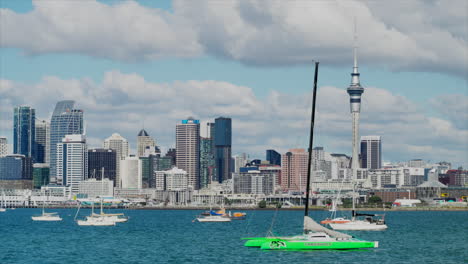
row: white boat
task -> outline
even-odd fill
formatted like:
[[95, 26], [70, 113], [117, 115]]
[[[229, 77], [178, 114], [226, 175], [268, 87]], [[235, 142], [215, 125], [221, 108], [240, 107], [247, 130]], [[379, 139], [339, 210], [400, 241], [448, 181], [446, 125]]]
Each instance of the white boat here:
[[223, 216], [219, 215], [210, 215], [206, 216], [202, 216], [195, 219], [199, 222], [231, 222], [231, 219], [228, 217]]
[[4, 207], [0, 208], [0, 212], [6, 212], [6, 208], [2, 208]]
[[62, 218], [55, 212], [49, 213], [43, 212], [41, 216], [33, 216], [31, 217], [33, 221], [62, 221]]
[[375, 231], [383, 230], [387, 229], [387, 225], [383, 223], [373, 222], [372, 222], [365, 220], [353, 220], [355, 221], [351, 221], [344, 223], [329, 223], [330, 227], [335, 230], [348, 230], [352, 231], [355, 230], [364, 231], [362, 230]]
[[116, 224], [116, 222], [105, 218], [106, 217], [101, 217], [98, 216], [94, 217], [88, 217], [84, 220], [77, 220], [77, 224], [80, 226], [115, 226]]
[[108, 214], [101, 212], [100, 214], [92, 213], [92, 215], [91, 216], [87, 216], [87, 218], [94, 217], [102, 217], [110, 221], [113, 221], [117, 223], [126, 222], [127, 222], [129, 218], [125, 216], [121, 213], [117, 214]]

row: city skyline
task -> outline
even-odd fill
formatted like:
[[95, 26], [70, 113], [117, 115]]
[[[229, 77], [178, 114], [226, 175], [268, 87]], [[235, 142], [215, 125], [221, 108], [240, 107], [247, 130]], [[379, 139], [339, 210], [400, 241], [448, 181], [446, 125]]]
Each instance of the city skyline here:
[[[9, 144], [13, 144], [12, 135], [13, 106], [28, 105], [35, 109], [38, 119], [49, 119], [55, 102], [73, 98], [84, 111], [89, 147], [100, 147], [105, 138], [116, 132], [128, 139], [132, 150], [136, 147], [135, 135], [145, 123], [145, 129], [163, 146], [175, 147], [174, 126], [182, 118], [193, 116], [203, 124], [219, 116], [229, 116], [233, 121], [232, 154], [247, 153], [262, 158], [266, 149], [274, 149], [284, 154], [288, 148], [304, 147], [311, 87], [312, 59], [321, 60], [318, 97], [317, 146], [324, 146], [333, 152], [351, 155], [351, 120], [346, 103], [350, 99], [346, 93], [352, 61], [353, 17], [344, 14], [343, 10], [353, 10], [360, 30], [359, 43], [361, 82], [367, 88], [362, 100], [360, 135], [380, 135], [385, 138], [383, 161], [399, 161], [419, 158], [435, 162], [444, 160], [467, 167], [467, 123], [468, 90], [465, 77], [466, 63], [459, 54], [466, 53], [466, 17], [459, 15], [463, 2], [450, 2], [437, 16], [453, 22], [442, 25], [431, 14], [437, 4], [415, 1], [410, 7], [400, 4], [392, 5], [392, 10], [408, 16], [405, 24], [383, 14], [388, 5], [349, 1], [344, 4], [327, 4], [328, 19], [322, 15], [304, 16], [297, 4], [275, 8], [267, 4], [231, 2], [237, 8], [228, 8], [204, 1], [190, 11], [181, 1], [151, 3], [147, 1], [106, 3], [97, 1], [75, 4], [69, 1], [54, 6], [54, 1], [2, 1], [2, 33], [0, 60], [2, 65], [0, 88], [5, 96], [0, 107], [0, 136], [6, 136]], [[93, 8], [101, 10], [104, 17], [110, 14], [124, 14], [120, 7], [133, 8], [134, 14], [149, 12], [144, 22], [157, 28], [162, 25], [176, 41], [168, 45], [148, 36], [156, 44], [143, 51], [134, 49], [135, 32], [128, 35], [128, 44], [119, 36], [108, 36], [123, 55], [109, 48], [107, 40], [86, 43], [88, 34], [57, 26], [68, 21], [66, 16], [58, 16], [56, 20], [26, 30], [24, 36], [36, 36], [42, 27], [53, 26], [62, 30], [60, 42], [50, 46], [31, 44], [12, 32], [24, 32], [16, 22], [20, 13], [34, 20], [55, 13], [66, 14], [61, 8], [79, 9], [77, 15], [87, 12], [94, 17]], [[210, 38], [215, 32], [208, 26], [200, 33], [201, 24], [193, 15], [193, 10], [203, 11], [209, 21], [215, 21], [209, 10], [219, 9], [243, 25], [247, 31], [273, 20], [271, 31], [282, 35], [281, 28], [291, 30], [291, 41], [286, 43], [276, 42], [255, 42], [265, 53], [250, 53], [242, 44], [237, 51]], [[239, 35], [218, 35], [220, 41], [254, 41]], [[313, 26], [317, 20], [329, 26], [332, 18], [339, 19], [339, 24], [326, 30]], [[244, 12], [249, 9], [265, 14], [261, 20], [253, 20]], [[191, 26], [181, 28], [170, 19], [178, 20], [183, 13]], [[314, 14], [319, 4], [311, 3], [300, 7]], [[425, 23], [412, 19], [411, 14], [416, 11], [424, 15]], [[298, 31], [286, 18], [300, 17]], [[83, 41], [75, 45], [66, 45], [75, 34]], [[432, 42], [414, 32], [432, 32]], [[393, 46], [385, 45], [385, 33], [395, 41]], [[313, 44], [316, 37], [324, 41], [318, 46]], [[224, 21], [216, 21], [228, 29], [232, 27]], [[191, 44], [201, 48], [192, 54]], [[289, 11], [283, 14], [275, 13], [272, 9]], [[326, 31], [331, 32], [334, 37], [327, 37]], [[251, 35], [263, 39], [258, 33]], [[127, 60], [134, 55], [135, 61]], [[129, 22], [123, 19], [119, 23]]]

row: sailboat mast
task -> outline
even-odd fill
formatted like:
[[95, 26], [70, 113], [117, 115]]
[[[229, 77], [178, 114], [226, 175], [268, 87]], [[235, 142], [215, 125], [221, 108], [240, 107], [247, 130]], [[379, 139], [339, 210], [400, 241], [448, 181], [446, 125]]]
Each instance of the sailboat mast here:
[[309, 150], [308, 160], [307, 177], [306, 196], [305, 211], [305, 216], [308, 216], [309, 205], [310, 189], [311, 173], [312, 155], [313, 139], [314, 125], [315, 119], [316, 97], [317, 84], [318, 76], [318, 70], [319, 62], [315, 62], [315, 70], [314, 81], [312, 105], [311, 116], [311, 122], [310, 131], [309, 146], [308, 150]]

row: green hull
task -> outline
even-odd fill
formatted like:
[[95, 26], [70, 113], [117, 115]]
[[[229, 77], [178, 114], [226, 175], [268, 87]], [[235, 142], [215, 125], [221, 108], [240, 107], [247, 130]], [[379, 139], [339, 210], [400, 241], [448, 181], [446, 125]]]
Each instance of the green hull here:
[[291, 240], [293, 241], [283, 240], [274, 240], [270, 241], [266, 241], [262, 244], [260, 248], [264, 250], [346, 250], [374, 248], [378, 247], [378, 242], [362, 241], [331, 241], [317, 242], [299, 241]]

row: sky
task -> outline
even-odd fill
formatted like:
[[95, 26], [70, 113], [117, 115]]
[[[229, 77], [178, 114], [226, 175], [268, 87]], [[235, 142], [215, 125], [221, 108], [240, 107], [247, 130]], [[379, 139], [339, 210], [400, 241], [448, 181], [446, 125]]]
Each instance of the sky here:
[[[394, 162], [420, 158], [431, 162], [450, 161], [455, 166], [468, 167], [468, 83], [467, 18], [468, 2], [461, 0], [444, 0], [348, 1], [202, 0], [144, 1], [0, 0], [0, 136], [6, 136], [12, 144], [12, 116], [14, 106], [28, 105], [36, 109], [36, 117], [48, 120], [57, 101], [71, 99], [76, 101], [76, 107], [84, 110], [88, 142], [91, 147], [100, 147], [104, 139], [117, 132], [128, 139], [134, 151], [138, 131], [144, 127], [163, 149], [175, 146], [175, 126], [190, 115], [201, 120], [202, 124], [221, 116], [231, 117], [233, 121], [233, 154], [245, 152], [253, 158], [265, 158], [265, 149], [275, 149], [282, 153], [291, 148], [306, 147], [307, 143], [313, 79], [313, 61], [320, 61], [315, 146], [323, 146], [327, 152], [351, 154], [351, 118], [346, 90], [350, 83], [355, 20], [356, 24], [359, 70], [364, 91], [361, 110], [360, 135], [382, 135], [383, 160]], [[206, 127], [202, 125], [202, 134], [206, 134]]]

